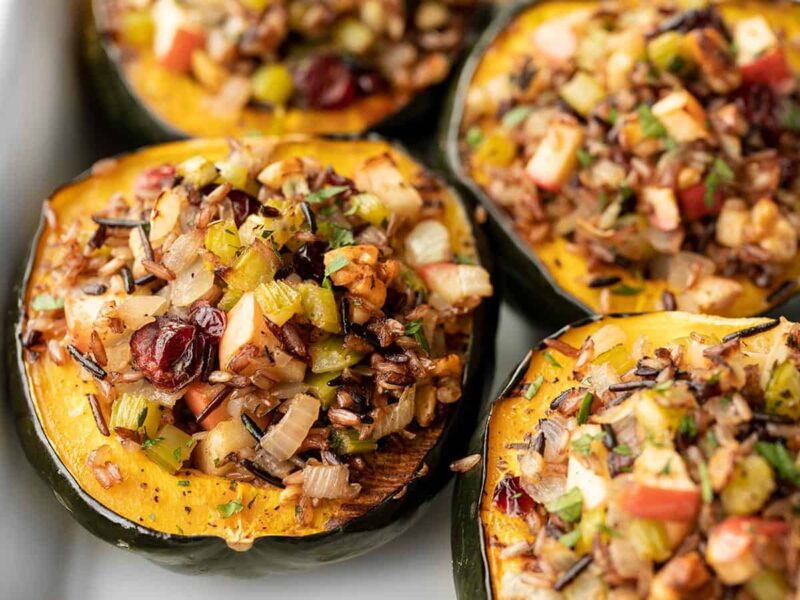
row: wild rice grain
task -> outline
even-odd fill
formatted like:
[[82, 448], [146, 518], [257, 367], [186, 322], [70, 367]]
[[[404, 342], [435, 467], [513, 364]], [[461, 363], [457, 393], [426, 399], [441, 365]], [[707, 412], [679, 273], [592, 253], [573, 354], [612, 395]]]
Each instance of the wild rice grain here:
[[87, 397], [94, 419], [100, 433], [104, 436], [108, 437], [110, 434], [104, 415], [97, 399], [96, 395], [89, 393]]

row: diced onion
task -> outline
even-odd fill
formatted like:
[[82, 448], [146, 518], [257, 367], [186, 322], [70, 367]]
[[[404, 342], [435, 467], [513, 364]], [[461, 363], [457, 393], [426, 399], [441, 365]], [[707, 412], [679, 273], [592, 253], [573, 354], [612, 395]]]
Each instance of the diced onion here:
[[598, 395], [604, 394], [612, 384], [619, 383], [620, 380], [616, 372], [609, 363], [605, 363], [598, 365], [591, 365], [587, 371], [586, 376], [591, 386]]
[[556, 499], [565, 492], [566, 482], [566, 473], [563, 464], [555, 464], [546, 462], [538, 452], [530, 451], [520, 456], [519, 461], [521, 472], [521, 482], [524, 489], [536, 502], [545, 503]]
[[162, 315], [166, 312], [168, 305], [167, 301], [163, 298], [159, 296], [138, 296], [132, 295], [119, 302], [115, 316], [123, 322], [126, 330], [130, 332], [135, 331], [154, 320], [155, 317]]
[[712, 275], [715, 270], [714, 262], [703, 255], [682, 251], [672, 256], [662, 255], [652, 261], [651, 266], [652, 278], [667, 280], [670, 286], [679, 290], [684, 290], [694, 281], [705, 275]]
[[293, 463], [283, 460], [279, 460], [264, 450], [258, 449], [254, 460], [255, 464], [277, 478], [282, 479], [289, 475], [296, 467]]
[[564, 418], [559, 415], [553, 414], [549, 418], [541, 420], [539, 428], [543, 435], [545, 440], [544, 453], [544, 459], [548, 462], [559, 462], [563, 460], [567, 449], [567, 445], [569, 438], [569, 433], [566, 427], [566, 422]]
[[593, 344], [594, 356], [596, 357], [617, 346], [623, 344], [627, 341], [627, 337], [624, 331], [618, 325], [608, 324], [597, 330], [591, 337]]
[[[318, 417], [320, 406], [319, 400], [306, 394], [299, 394], [290, 401], [288, 410], [283, 418], [278, 424], [271, 427], [261, 440], [261, 447], [277, 459], [286, 460], [295, 454]], [[413, 415], [413, 399], [412, 401], [412, 417]]]
[[214, 275], [212, 271], [207, 268], [201, 258], [198, 258], [185, 269], [177, 274], [176, 278], [173, 283], [171, 295], [172, 302], [177, 306], [188, 306], [209, 294], [214, 284]]
[[303, 471], [303, 491], [306, 496], [313, 498], [323, 498], [327, 499], [350, 498], [355, 497], [360, 491], [361, 485], [349, 483], [349, 468], [345, 465], [307, 465]]
[[296, 395], [306, 392], [309, 386], [307, 384], [300, 382], [298, 383], [290, 382], [288, 383], [279, 383], [270, 388], [270, 394], [279, 399], [286, 399], [294, 397]]
[[480, 266], [445, 263], [436, 263], [423, 266], [419, 270], [421, 276], [430, 290], [446, 302], [451, 304], [455, 304], [471, 296], [486, 297], [492, 295], [493, 291], [488, 272]]
[[402, 430], [410, 424], [414, 417], [415, 403], [415, 385], [404, 390], [398, 402], [381, 410], [381, 415], [375, 422], [372, 433], [372, 438], [376, 440], [380, 439], [385, 436]]
[[449, 230], [440, 222], [432, 219], [428, 219], [419, 222], [408, 234], [405, 239], [406, 260], [413, 266], [418, 266], [449, 261], [451, 252]]
[[162, 264], [174, 273], [178, 273], [182, 271], [191, 263], [196, 259], [198, 251], [203, 246], [203, 234], [198, 230], [193, 230], [178, 237], [165, 253], [162, 258]]

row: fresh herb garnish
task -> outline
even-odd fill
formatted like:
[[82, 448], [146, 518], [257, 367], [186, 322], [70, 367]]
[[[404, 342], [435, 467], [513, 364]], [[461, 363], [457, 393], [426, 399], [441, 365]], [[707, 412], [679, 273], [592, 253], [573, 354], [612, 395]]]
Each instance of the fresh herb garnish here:
[[590, 411], [591, 406], [593, 399], [593, 395], [591, 392], [587, 392], [584, 396], [581, 401], [580, 407], [577, 416], [577, 421], [579, 425], [583, 424], [587, 421]]
[[430, 350], [427, 339], [424, 333], [422, 320], [420, 319], [408, 322], [405, 326], [405, 334], [414, 337], [415, 340], [424, 351], [429, 354]]
[[468, 145], [474, 148], [480, 145], [484, 138], [483, 133], [479, 127], [473, 125], [466, 133], [465, 138]]
[[705, 437], [706, 444], [708, 445], [711, 450], [713, 450], [719, 447], [719, 443], [713, 431], [708, 430]]
[[777, 471], [780, 478], [791, 483], [796, 486], [800, 486], [800, 472], [792, 456], [784, 445], [779, 442], [768, 442], [760, 441], [755, 444], [756, 451]]
[[644, 287], [636, 287], [629, 285], [625, 283], [622, 283], [610, 289], [612, 294], [620, 296], [634, 296], [639, 294], [644, 291]]
[[333, 249], [339, 248], [345, 246], [353, 245], [355, 241], [351, 230], [346, 228], [341, 227], [335, 224], [329, 224], [332, 230], [332, 234], [330, 238], [330, 244]]
[[659, 475], [669, 476], [671, 472], [671, 459], [669, 459], [663, 466], [659, 472]]
[[639, 118], [639, 122], [642, 132], [646, 137], [653, 138], [661, 138], [666, 137], [667, 131], [663, 124], [656, 118], [649, 105], [642, 104], [637, 108], [637, 113]]
[[590, 166], [594, 162], [594, 158], [586, 149], [580, 148], [577, 152], [577, 157], [579, 162], [581, 166], [585, 168]]
[[540, 373], [537, 378], [528, 385], [528, 389], [525, 391], [524, 396], [527, 400], [531, 400], [537, 393], [541, 387], [544, 381], [544, 377]]
[[631, 448], [626, 444], [619, 444], [613, 448], [612, 452], [613, 452], [619, 455], [629, 457], [633, 454]]
[[350, 189], [349, 186], [326, 186], [315, 192], [311, 192], [305, 196], [304, 201], [311, 203], [318, 203], [336, 196]]
[[668, 390], [672, 387], [674, 382], [670, 379], [659, 383], [651, 388], [657, 392], [664, 392]]
[[457, 264], [470, 265], [474, 265], [475, 263], [474, 259], [468, 255], [462, 254], [457, 254], [455, 257], [455, 261]]
[[573, 488], [559, 497], [545, 504], [546, 509], [551, 513], [553, 513], [565, 521], [570, 522], [575, 522], [579, 520], [581, 516], [582, 504], [582, 496], [581, 491], [577, 488]]
[[224, 518], [228, 518], [235, 514], [241, 512], [243, 509], [243, 505], [240, 499], [234, 499], [225, 504], [220, 504], [216, 507], [220, 514]]
[[603, 435], [602, 433], [597, 435], [585, 434], [573, 440], [572, 447], [575, 452], [583, 456], [588, 456], [592, 453], [591, 444], [596, 440], [602, 439]]
[[621, 532], [615, 529], [610, 527], [604, 523], [599, 524], [599, 530], [604, 533], [610, 537], [618, 538], [622, 536]]
[[149, 438], [144, 440], [141, 445], [141, 449], [146, 449], [154, 446], [162, 442], [165, 439], [162, 437], [158, 437], [154, 438]]
[[713, 490], [707, 466], [705, 462], [700, 462], [698, 465], [698, 470], [700, 478], [702, 499], [706, 503], [710, 503], [713, 499]]
[[717, 189], [721, 182], [730, 181], [734, 178], [734, 173], [726, 163], [721, 158], [717, 157], [712, 165], [710, 173], [706, 179], [705, 184], [704, 202], [707, 208], [713, 208]]
[[62, 309], [64, 306], [64, 299], [61, 297], [57, 297], [47, 293], [40, 293], [33, 297], [31, 301], [31, 307], [33, 310], [45, 312], [53, 311]]
[[502, 126], [506, 128], [514, 128], [523, 122], [528, 115], [532, 112], [533, 108], [525, 105], [521, 105], [513, 108], [504, 114], [501, 120]]
[[787, 129], [794, 131], [800, 131], [800, 107], [796, 104], [788, 105], [781, 114], [781, 124]]
[[190, 485], [190, 481], [188, 480], [179, 480], [177, 483], [178, 486], [183, 487], [189, 487]]
[[684, 415], [679, 422], [678, 431], [680, 434], [688, 438], [695, 438], [698, 432], [696, 423], [694, 417], [690, 415]]
[[544, 355], [545, 360], [552, 365], [557, 368], [561, 368], [562, 366], [549, 351], [545, 351], [543, 357]]
[[137, 429], [141, 428], [144, 424], [148, 411], [148, 407], [143, 407], [145, 408], [142, 408], [137, 417]]
[[608, 113], [607, 120], [610, 124], [614, 125], [616, 122], [618, 118], [618, 111], [616, 107], [611, 107]]
[[326, 268], [324, 274], [326, 278], [344, 268], [349, 264], [349, 260], [344, 256], [340, 255], [341, 256], [335, 256], [328, 266]]

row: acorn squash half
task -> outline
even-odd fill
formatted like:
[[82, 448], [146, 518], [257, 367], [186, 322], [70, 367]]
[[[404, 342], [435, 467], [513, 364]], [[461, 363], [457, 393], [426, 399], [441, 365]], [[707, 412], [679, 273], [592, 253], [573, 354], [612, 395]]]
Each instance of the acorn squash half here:
[[[795, 423], [796, 398], [783, 371], [797, 373], [790, 358], [798, 325], [784, 320], [764, 318], [728, 318], [675, 311], [590, 317], [562, 328], [532, 348], [512, 372], [498, 397], [486, 408], [470, 445], [470, 453], [481, 455], [476, 467], [458, 475], [453, 499], [452, 544], [455, 583], [459, 600], [482, 600], [506, 598], [539, 598], [550, 600], [606, 596], [613, 585], [626, 585], [635, 599], [636, 572], [622, 576], [596, 558], [590, 570], [593, 543], [608, 544], [610, 540], [640, 541], [645, 531], [628, 529], [625, 519], [653, 523], [667, 515], [635, 519], [620, 509], [613, 483], [598, 496], [586, 495], [595, 483], [591, 468], [606, 482], [616, 453], [615, 477], [632, 471], [637, 482], [638, 460], [644, 448], [677, 448], [685, 461], [687, 447], [702, 462], [728, 443], [715, 434], [720, 423], [708, 415], [720, 415], [745, 378], [732, 373], [746, 363], [767, 369], [748, 380], [746, 419], [732, 426], [739, 436], [759, 439], [756, 448], [776, 471], [766, 468], [726, 498], [727, 491], [745, 479], [712, 479], [714, 488], [693, 465], [689, 493], [662, 509], [677, 520], [676, 538], [653, 545], [666, 553], [656, 557], [656, 572], [667, 564], [682, 536], [696, 532], [694, 509], [713, 501], [713, 523], [732, 521], [747, 515], [757, 527], [760, 511], [771, 502], [770, 493], [781, 470], [766, 456], [777, 439], [762, 435], [760, 423]], [[564, 496], [579, 489], [576, 513], [568, 503], [540, 505], [525, 491], [531, 483], [521, 483], [521, 458], [529, 451], [546, 452], [548, 437], [541, 441], [541, 424], [556, 415], [569, 431], [564, 447], [570, 462]], [[698, 405], [677, 408], [666, 400], [681, 380], [694, 377], [686, 371], [669, 380], [660, 381], [637, 356], [653, 357], [657, 348], [679, 349], [697, 367], [706, 389], [693, 388], [704, 400]], [[593, 368], [608, 363], [628, 375], [611, 390], [620, 398], [609, 401], [583, 395], [599, 372]], [[736, 583], [747, 583], [747, 589], [773, 590], [763, 579], [763, 570], [753, 569]], [[619, 427], [625, 418], [634, 420], [638, 446], [624, 444]], [[573, 456], [609, 458], [584, 471], [572, 470]], [[525, 521], [533, 516], [549, 532], [540, 539], [536, 552], [532, 550], [536, 537]], [[536, 562], [546, 556], [561, 567], [543, 576]], [[707, 555], [718, 576], [732, 576]], [[614, 348], [598, 355], [591, 350], [593, 343]], [[650, 598], [674, 597], [650, 587]], [[645, 385], [624, 384], [650, 377], [654, 379]], [[642, 499], [638, 504], [657, 505], [656, 498]], [[686, 597], [705, 597], [697, 587]], [[721, 354], [739, 354], [728, 364]], [[778, 494], [791, 493], [796, 479]], [[785, 573], [774, 579], [787, 586]], [[517, 576], [527, 568], [531, 579]], [[652, 569], [652, 563], [641, 563], [641, 569]], [[642, 401], [636, 393], [651, 394]], [[763, 494], [752, 491], [758, 487], [768, 491]], [[611, 504], [617, 507], [612, 523]], [[691, 514], [679, 516], [686, 506]], [[652, 586], [664, 583], [656, 577]]]
[[[34, 238], [22, 280], [17, 289], [15, 326], [8, 341], [10, 393], [18, 432], [29, 460], [52, 488], [58, 500], [92, 533], [118, 547], [133, 550], [168, 568], [186, 572], [223, 572], [246, 575], [297, 569], [350, 558], [379, 546], [408, 528], [417, 512], [448, 479], [448, 461], [463, 448], [476, 416], [487, 371], [492, 362], [492, 334], [496, 317], [496, 304], [488, 301], [475, 312], [463, 376], [463, 397], [448, 415], [403, 444], [389, 444], [375, 453], [373, 468], [363, 481], [362, 493], [355, 499], [322, 501], [309, 524], [298, 523], [293, 504], [281, 505], [279, 487], [257, 487], [185, 468], [171, 475], [139, 451], [127, 452], [115, 437], [103, 437], [86, 396], [97, 391], [94, 380], [81, 379], [76, 363], [68, 358], [60, 367], [43, 353], [34, 360], [26, 359], [21, 337], [33, 297], [48, 287], [48, 266], [53, 258], [54, 223], [80, 222], [81, 240], [92, 233], [90, 215], [101, 209], [116, 190], [129, 190], [138, 174], [146, 169], [200, 155], [210, 160], [221, 160], [229, 153], [226, 139], [200, 139], [151, 147], [95, 164], [94, 169], [56, 191], [46, 204], [39, 229]], [[264, 139], [276, 159], [309, 156], [347, 176], [366, 158], [385, 153], [392, 157], [403, 174], [412, 179], [422, 174], [425, 168], [400, 149], [381, 139], [338, 140], [298, 136]], [[456, 193], [443, 186], [441, 196], [452, 240], [466, 253], [479, 260], [477, 233]], [[87, 464], [88, 453], [104, 444], [109, 447], [111, 460], [122, 472], [123, 482], [104, 489]]]
[[[551, 19], [562, 18], [596, 6], [594, 2], [562, 0], [554, 1], [524, 1], [502, 8], [470, 52], [451, 92], [440, 126], [439, 137], [440, 157], [458, 182], [476, 198], [488, 213], [491, 236], [505, 275], [511, 280], [510, 287], [522, 291], [509, 297], [523, 309], [544, 321], [559, 325], [596, 313], [635, 312], [669, 309], [664, 300], [666, 290], [677, 296], [680, 291], [662, 279], [645, 279], [628, 269], [605, 263], [599, 271], [589, 271], [587, 261], [564, 236], [552, 235], [540, 241], [528, 243], [508, 211], [491, 197], [487, 190], [492, 178], [466, 161], [466, 148], [482, 140], [477, 131], [469, 132], [465, 124], [466, 103], [470, 91], [483, 91], [488, 98], [499, 85], [489, 81], [507, 72], [513, 82], [521, 71], [515, 56], [531, 51], [530, 37], [536, 28]], [[720, 310], [701, 311], [733, 317], [763, 314], [787, 301], [797, 292], [800, 261], [796, 256], [769, 285], [760, 287], [754, 284], [753, 278], [740, 274], [734, 280], [744, 288], [734, 302]], [[725, 23], [731, 24], [762, 14], [775, 29], [785, 31], [788, 36], [796, 34], [800, 20], [800, 7], [790, 2], [766, 5], [754, 2], [731, 2], [720, 4]], [[489, 135], [483, 124], [500, 124], [503, 107], [498, 107], [498, 115], [482, 117], [480, 124], [484, 142]], [[784, 50], [795, 73], [800, 67], [800, 55], [789, 43]], [[507, 128], [520, 136], [524, 123], [514, 116], [514, 125]], [[565, 106], [565, 102], [556, 97], [552, 104]], [[640, 7], [646, 5], [632, 1], [627, 5]], [[536, 303], [528, 302], [527, 298], [537, 298]]]
[[[149, 41], [126, 42], [109, 31], [110, 11], [119, 10], [122, 4], [109, 0], [91, 0], [86, 8], [83, 45], [85, 61], [97, 104], [112, 125], [130, 142], [144, 144], [194, 137], [209, 137], [227, 135], [280, 135], [288, 133], [327, 134], [355, 134], [372, 131], [388, 134], [402, 134], [405, 126], [429, 116], [443, 94], [445, 74], [433, 84], [413, 92], [387, 86], [385, 90], [361, 97], [341, 108], [286, 107], [274, 110], [266, 105], [249, 102], [242, 111], [219, 110], [214, 94], [187, 74], [164, 67], [157, 59]], [[450, 17], [464, 23], [463, 35], [469, 35], [471, 19], [486, 19], [491, 7], [482, 5], [473, 12], [471, 8], [453, 7], [460, 13]], [[324, 31], [318, 41], [299, 38], [291, 52], [301, 55], [316, 45], [323, 48], [331, 45], [329, 31]], [[449, 73], [460, 53], [458, 49], [448, 53], [446, 72]], [[152, 24], [142, 27], [145, 37], [152, 36]], [[457, 47], [463, 47], [463, 38]], [[408, 27], [414, 22], [409, 18]]]

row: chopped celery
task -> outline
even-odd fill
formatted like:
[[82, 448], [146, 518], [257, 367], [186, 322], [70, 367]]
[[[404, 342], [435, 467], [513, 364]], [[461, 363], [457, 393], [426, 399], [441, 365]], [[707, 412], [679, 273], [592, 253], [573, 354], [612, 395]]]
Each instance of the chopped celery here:
[[133, 431], [141, 431], [148, 437], [154, 437], [159, 428], [161, 412], [159, 402], [149, 401], [143, 396], [135, 394], [124, 394], [113, 403], [110, 423], [111, 429], [121, 428]]
[[172, 425], [166, 423], [158, 432], [155, 438], [149, 438], [143, 442], [142, 447], [148, 458], [170, 473], [175, 473], [190, 456], [196, 442], [191, 436]]
[[645, 391], [641, 393], [640, 401], [635, 404], [635, 415], [638, 423], [644, 430], [648, 440], [657, 444], [671, 444], [680, 425], [681, 419], [684, 413], [680, 410], [663, 406], [656, 401], [654, 392]]
[[377, 441], [373, 439], [359, 439], [359, 432], [353, 428], [349, 428], [344, 430], [331, 430], [329, 441], [331, 449], [337, 454], [342, 455], [349, 455], [370, 452], [374, 451], [377, 447]]
[[598, 365], [607, 363], [620, 375], [628, 371], [635, 366], [635, 361], [624, 345], [620, 344], [600, 354], [593, 362]]
[[226, 221], [218, 221], [209, 225], [206, 232], [204, 244], [206, 249], [214, 254], [226, 265], [230, 265], [233, 261], [241, 245], [239, 235], [235, 223], [231, 220]]
[[739, 460], [730, 479], [720, 494], [723, 507], [727, 513], [735, 515], [750, 515], [759, 511], [775, 489], [776, 485], [774, 474], [768, 462], [758, 454], [751, 454]]
[[200, 188], [214, 181], [218, 175], [218, 170], [212, 162], [201, 156], [195, 156], [180, 163], [177, 167], [177, 173], [183, 178], [184, 182], [191, 184], [198, 188]]
[[282, 326], [296, 314], [302, 310], [302, 298], [299, 291], [281, 280], [274, 280], [268, 283], [263, 283], [256, 288], [255, 292], [256, 298], [265, 316], [276, 325]]
[[578, 72], [575, 76], [561, 87], [559, 93], [562, 99], [581, 115], [586, 116], [594, 109], [596, 105], [602, 101], [606, 94], [602, 85], [593, 77], [584, 72]]
[[319, 399], [323, 408], [328, 408], [333, 404], [338, 386], [332, 386], [328, 383], [341, 375], [341, 370], [336, 370], [323, 373], [307, 375], [305, 382], [309, 387], [310, 392]]
[[313, 373], [325, 373], [333, 371], [339, 371], [356, 364], [363, 358], [363, 354], [344, 347], [343, 338], [335, 335], [324, 340], [319, 340], [315, 342], [310, 346], [309, 351], [311, 362], [311, 368]]
[[216, 181], [219, 183], [230, 183], [233, 187], [244, 191], [256, 196], [258, 193], [259, 187], [255, 180], [251, 177], [247, 167], [230, 160], [227, 160], [216, 163], [216, 168], [220, 171]]
[[581, 68], [591, 72], [600, 67], [605, 58], [609, 35], [608, 31], [598, 24], [590, 24], [581, 38], [577, 51], [577, 59], [578, 63]]
[[223, 278], [230, 287], [243, 291], [250, 291], [256, 288], [259, 284], [272, 281], [278, 265], [279, 260], [272, 248], [259, 240], [241, 252], [230, 268], [224, 273]]
[[357, 195], [350, 199], [350, 210], [355, 214], [364, 220], [375, 226], [384, 226], [388, 221], [390, 216], [390, 212], [380, 199], [373, 194], [365, 193]]
[[751, 578], [744, 586], [747, 592], [756, 600], [772, 600], [785, 598], [789, 592], [789, 587], [782, 574], [776, 571], [764, 569]]
[[678, 74], [686, 71], [691, 64], [691, 56], [687, 50], [684, 34], [674, 31], [668, 31], [656, 37], [649, 42], [647, 46], [647, 52], [648, 58], [653, 65], [660, 70]]
[[285, 65], [278, 63], [274, 63], [265, 65], [257, 69], [251, 77], [253, 96], [260, 102], [266, 103], [275, 106], [281, 106], [286, 104], [291, 97], [294, 91], [294, 85], [291, 73]]
[[769, 412], [784, 415], [794, 419], [800, 419], [800, 373], [791, 361], [786, 361], [775, 368], [768, 383], [765, 393], [766, 408]]
[[605, 521], [605, 510], [602, 506], [584, 512], [578, 527], [581, 533], [575, 550], [580, 554], [591, 553], [594, 540]]
[[630, 521], [628, 529], [628, 538], [634, 547], [638, 556], [644, 560], [652, 560], [659, 562], [667, 559], [671, 554], [671, 549], [665, 525], [663, 522], [647, 519], [634, 519]]
[[244, 292], [229, 287], [224, 293], [217, 306], [219, 309], [227, 312], [231, 310], [241, 298]]
[[352, 17], [348, 17], [341, 20], [335, 28], [333, 34], [334, 42], [339, 46], [351, 53], [357, 55], [363, 54], [368, 50], [375, 40], [375, 36], [371, 29], [358, 19]]
[[341, 330], [337, 305], [332, 290], [315, 285], [311, 283], [303, 283], [297, 286], [302, 298], [302, 308], [305, 315], [312, 325], [330, 333], [339, 333]]
[[503, 130], [498, 128], [487, 135], [474, 154], [475, 159], [478, 165], [485, 164], [502, 167], [509, 166], [513, 161], [517, 154], [517, 144], [511, 138], [509, 132]]

